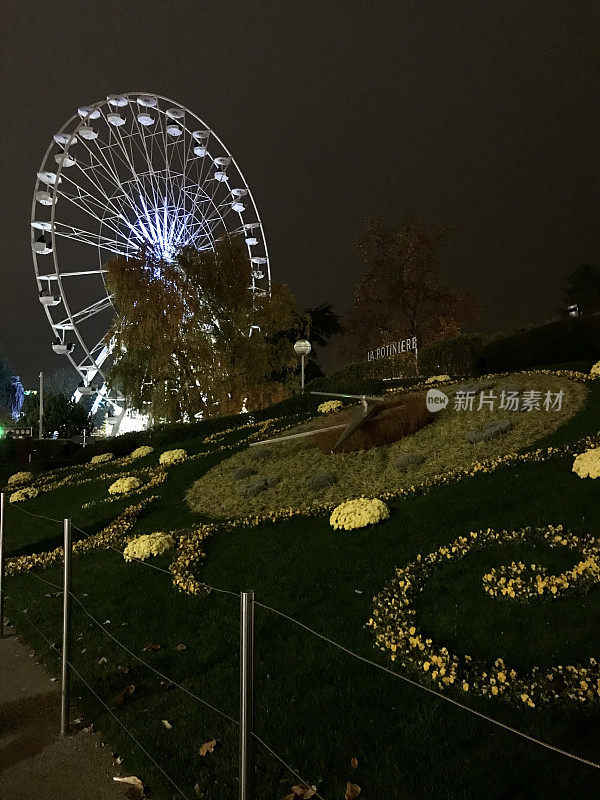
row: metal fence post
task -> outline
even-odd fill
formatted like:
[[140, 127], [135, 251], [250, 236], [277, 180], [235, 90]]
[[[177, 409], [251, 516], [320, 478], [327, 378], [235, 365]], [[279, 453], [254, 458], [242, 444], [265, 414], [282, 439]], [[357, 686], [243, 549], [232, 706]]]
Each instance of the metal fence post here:
[[5, 568], [4, 545], [5, 519], [5, 494], [3, 491], [0, 495], [0, 638], [3, 638], [4, 634], [4, 588]]
[[254, 694], [254, 597], [253, 591], [241, 592], [240, 621], [240, 741], [239, 764], [239, 800], [253, 800], [254, 794], [254, 765], [252, 732], [253, 728]]
[[68, 734], [69, 722], [69, 700], [70, 678], [69, 658], [70, 630], [71, 620], [70, 616], [71, 570], [71, 553], [72, 549], [71, 534], [71, 519], [64, 518], [64, 568], [63, 591], [63, 628], [62, 645], [61, 718], [61, 727], [60, 732], [62, 736]]

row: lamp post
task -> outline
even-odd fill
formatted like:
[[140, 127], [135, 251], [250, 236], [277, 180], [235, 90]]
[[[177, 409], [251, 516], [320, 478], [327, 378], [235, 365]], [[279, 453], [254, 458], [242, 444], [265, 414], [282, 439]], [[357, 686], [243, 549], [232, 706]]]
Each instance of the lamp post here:
[[311, 351], [311, 345], [309, 341], [305, 339], [301, 339], [296, 341], [294, 345], [294, 350], [296, 354], [301, 357], [301, 387], [304, 391], [304, 386], [305, 362], [305, 358]]
[[43, 370], [39, 374], [39, 423], [38, 438], [41, 440], [43, 437], [43, 415], [44, 411], [43, 396]]

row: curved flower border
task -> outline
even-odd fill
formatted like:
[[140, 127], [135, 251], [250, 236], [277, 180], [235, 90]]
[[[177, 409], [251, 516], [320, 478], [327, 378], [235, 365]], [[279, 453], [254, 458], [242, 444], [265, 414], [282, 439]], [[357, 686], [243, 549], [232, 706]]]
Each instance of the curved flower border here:
[[[389, 654], [392, 661], [396, 661], [400, 656], [422, 674], [426, 675], [441, 689], [455, 685], [463, 690], [489, 697], [502, 696], [533, 708], [538, 704], [561, 700], [581, 702], [597, 701], [600, 696], [600, 663], [592, 657], [587, 665], [559, 665], [546, 668], [535, 667], [528, 673], [520, 674], [499, 658], [492, 663], [475, 661], [468, 655], [453, 654], [445, 647], [440, 647], [418, 628], [414, 602], [433, 573], [443, 564], [458, 560], [473, 552], [499, 544], [528, 541], [555, 547], [564, 546], [585, 556], [585, 560], [576, 566], [565, 590], [585, 590], [600, 582], [598, 563], [600, 556], [600, 542], [592, 537], [580, 536], [565, 530], [560, 525], [534, 529], [526, 528], [515, 531], [495, 531], [491, 529], [469, 533], [425, 556], [418, 555], [416, 560], [397, 570], [394, 578], [376, 598], [373, 615], [366, 625], [374, 631], [376, 646]], [[578, 574], [583, 563], [596, 565], [590, 569], [581, 568], [586, 577]], [[506, 592], [506, 597], [525, 600], [516, 593]], [[527, 599], [539, 594], [532, 590]], [[550, 589], [550, 598], [559, 595]]]

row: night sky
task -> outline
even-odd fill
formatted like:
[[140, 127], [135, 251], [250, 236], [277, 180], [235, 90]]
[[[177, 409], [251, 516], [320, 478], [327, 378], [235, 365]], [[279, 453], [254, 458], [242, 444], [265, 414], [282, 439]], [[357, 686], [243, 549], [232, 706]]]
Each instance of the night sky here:
[[198, 114], [219, 134], [237, 159], [256, 198], [270, 247], [273, 277], [289, 284], [303, 307], [330, 300], [341, 313], [348, 310], [360, 265], [348, 245], [369, 215], [382, 215], [391, 222], [414, 215], [455, 229], [444, 254], [444, 275], [451, 284], [477, 292], [483, 305], [481, 331], [510, 330], [519, 323], [542, 321], [556, 312], [565, 275], [581, 262], [597, 262], [600, 242], [600, 153], [599, 8], [596, 3], [519, 0], [512, 2], [386, 2], [264, 0], [257, 2], [47, 1], [3, 0], [0, 8], [2, 177], [0, 258], [2, 297], [0, 343], [28, 385], [41, 369], [51, 371], [68, 363], [51, 352], [52, 333], [37, 297], [29, 240], [30, 207], [36, 172], [51, 137], [79, 106], [125, 90], [164, 94]]

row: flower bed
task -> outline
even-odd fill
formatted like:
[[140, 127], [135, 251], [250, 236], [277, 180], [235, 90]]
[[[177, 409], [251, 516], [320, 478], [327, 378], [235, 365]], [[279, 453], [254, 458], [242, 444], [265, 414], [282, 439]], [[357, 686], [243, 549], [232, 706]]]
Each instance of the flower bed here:
[[473, 660], [469, 655], [452, 654], [446, 647], [440, 647], [420, 631], [416, 617], [415, 600], [433, 573], [444, 564], [461, 559], [473, 552], [500, 544], [537, 543], [552, 547], [566, 547], [585, 556], [573, 569], [556, 576], [541, 575], [541, 590], [537, 576], [523, 578], [524, 571], [518, 566], [513, 575], [512, 566], [483, 575], [484, 590], [496, 597], [527, 601], [542, 594], [552, 598], [568, 592], [573, 593], [590, 588], [600, 583], [600, 543], [592, 537], [578, 536], [565, 530], [560, 526], [540, 529], [525, 528], [517, 531], [495, 531], [491, 529], [469, 533], [397, 570], [394, 578], [377, 598], [373, 615], [367, 624], [374, 632], [376, 645], [389, 654], [393, 662], [400, 656], [430, 678], [442, 689], [452, 685], [489, 697], [501, 695], [533, 708], [538, 703], [559, 700], [584, 702], [600, 698], [600, 666], [594, 657], [586, 665], [552, 666], [541, 669], [535, 666], [528, 674], [520, 674], [506, 665], [500, 658], [491, 663]]
[[154, 448], [150, 446], [140, 446], [131, 453], [128, 458], [132, 460], [136, 460], [147, 456], [154, 452]]
[[[128, 507], [101, 531], [73, 543], [73, 555], [80, 555], [99, 548], [107, 549], [119, 544], [122, 539], [128, 534], [135, 524], [140, 514], [156, 497], [152, 496], [135, 505]], [[54, 550], [11, 558], [6, 562], [6, 574], [11, 575], [25, 572], [38, 567], [45, 568], [62, 562], [64, 557], [63, 548], [59, 547]]]
[[142, 484], [139, 478], [132, 476], [118, 478], [114, 483], [111, 484], [108, 490], [110, 495], [121, 495], [130, 493], [139, 488]]

